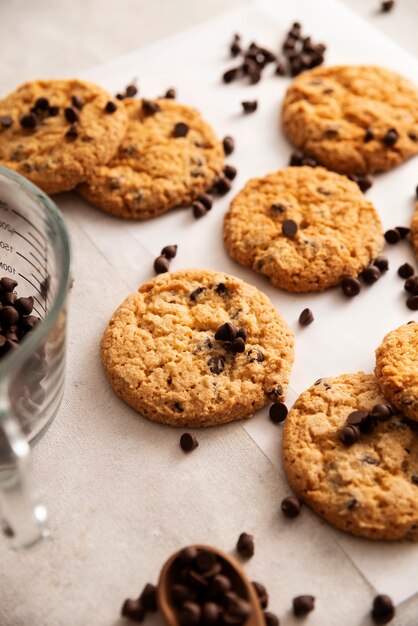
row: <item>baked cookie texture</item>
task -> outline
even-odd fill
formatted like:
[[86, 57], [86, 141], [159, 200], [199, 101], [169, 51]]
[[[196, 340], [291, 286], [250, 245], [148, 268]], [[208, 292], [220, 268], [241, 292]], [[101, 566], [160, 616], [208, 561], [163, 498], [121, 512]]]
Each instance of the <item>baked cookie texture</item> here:
[[[418, 89], [410, 82], [395, 72], [376, 66], [336, 66], [318, 68], [303, 73], [295, 79], [288, 89], [283, 104], [281, 114], [283, 129], [293, 144], [328, 168], [343, 173], [354, 173], [361, 174], [382, 172], [394, 167], [418, 152]], [[395, 129], [399, 135], [395, 145], [385, 145], [385, 135], [391, 129]], [[373, 134], [366, 136], [367, 130]]]
[[[128, 296], [112, 317], [104, 333], [101, 343], [101, 355], [105, 371], [113, 389], [130, 406], [149, 419], [175, 426], [210, 426], [250, 417], [269, 401], [284, 400], [293, 359], [293, 336], [286, 323], [264, 294], [254, 287], [232, 276], [218, 272], [194, 269], [160, 275], [139, 288], [138, 292]], [[227, 322], [247, 331], [245, 353], [233, 354], [226, 349], [224, 342], [213, 339], [218, 327]]]
[[[211, 127], [207, 124], [196, 110], [168, 99], [159, 99], [154, 102], [160, 110], [152, 114], [147, 113], [147, 102], [127, 99], [125, 105], [129, 120], [127, 132], [114, 158], [105, 166], [98, 165], [85, 182], [78, 190], [91, 204], [118, 217], [142, 219], [147, 219], [177, 206], [189, 204], [212, 186], [219, 177], [224, 163], [224, 155], [222, 146]], [[178, 123], [186, 124], [189, 129], [185, 136], [175, 136], [174, 129]]]
[[376, 363], [375, 374], [382, 393], [389, 399], [391, 403], [411, 419], [418, 421], [418, 322], [414, 322], [402, 326], [386, 335], [382, 343], [376, 350]]
[[[224, 242], [229, 255], [241, 264], [267, 276], [275, 286], [294, 292], [321, 291], [331, 286], [339, 284], [344, 276], [355, 276], [377, 256], [383, 245], [383, 236], [381, 222], [371, 202], [366, 199], [356, 184], [344, 176], [326, 170], [320, 167], [290, 167], [275, 173], [249, 181], [233, 200], [224, 220]], [[294, 237], [287, 237], [282, 231], [284, 220], [293, 220], [299, 229]]]
[[344, 446], [339, 439], [339, 431], [352, 411], [364, 409], [369, 410], [376, 404], [386, 402], [379, 389], [374, 376], [361, 372], [321, 380], [301, 394], [288, 415], [283, 431], [283, 451], [286, 474], [293, 489], [313, 510], [334, 526], [355, 535], [371, 539], [398, 540], [418, 540], [418, 433], [414, 423], [409, 422], [400, 414], [396, 414], [386, 422], [380, 422], [372, 434], [361, 434], [358, 442], [350, 447]]
[[[85, 178], [98, 164], [107, 162], [115, 153], [127, 128], [127, 116], [124, 107], [117, 104], [117, 109], [112, 114], [105, 112], [105, 105], [113, 99], [108, 93], [96, 85], [83, 81], [75, 80], [42, 80], [25, 83], [15, 91], [0, 101], [0, 117], [12, 117], [12, 125], [6, 127], [0, 124], [0, 164], [13, 170], [24, 176], [50, 194], [72, 189]], [[29, 114], [38, 98], [46, 98], [50, 107], [60, 107], [55, 115], [50, 115], [47, 110], [38, 112], [36, 128], [23, 128], [20, 123], [20, 117]], [[65, 136], [72, 124], [65, 117], [64, 111], [68, 106], [78, 112], [77, 137]], [[82, 109], [78, 110], [72, 103], [72, 96], [84, 103]]]
[[415, 211], [414, 211], [411, 223], [411, 230], [410, 235], [411, 239], [415, 252], [415, 253], [418, 258], [418, 201], [415, 206]]

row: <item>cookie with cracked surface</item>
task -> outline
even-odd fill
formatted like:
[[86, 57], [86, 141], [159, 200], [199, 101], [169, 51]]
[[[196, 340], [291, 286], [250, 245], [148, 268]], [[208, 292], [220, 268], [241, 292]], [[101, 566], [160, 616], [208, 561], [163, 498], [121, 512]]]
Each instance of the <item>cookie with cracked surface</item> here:
[[374, 405], [387, 402], [380, 391], [374, 376], [361, 372], [321, 380], [300, 395], [287, 417], [283, 433], [283, 452], [286, 474], [293, 489], [312, 509], [335, 527], [358, 536], [379, 540], [418, 540], [418, 433], [415, 425], [400, 414], [396, 414], [388, 420], [380, 422], [371, 434], [360, 434], [358, 441], [349, 447], [344, 446], [339, 439], [339, 432], [351, 412], [358, 410], [370, 410]]
[[42, 80], [25, 83], [12, 93], [0, 101], [0, 163], [24, 176], [50, 194], [72, 189], [87, 177], [97, 164], [107, 162], [115, 153], [126, 131], [127, 117], [124, 107], [118, 105], [113, 113], [106, 112], [105, 107], [112, 99], [106, 91], [91, 83], [75, 80]]
[[196, 110], [169, 99], [160, 99], [153, 102], [127, 99], [125, 104], [129, 120], [127, 132], [114, 158], [106, 166], [98, 166], [83, 185], [79, 187], [79, 193], [93, 205], [118, 217], [142, 219], [147, 219], [175, 207], [189, 204], [212, 186], [221, 173], [224, 161], [222, 146], [211, 127], [207, 124]]
[[410, 235], [411, 239], [415, 252], [415, 253], [418, 258], [418, 201], [415, 206], [415, 210], [412, 218], [411, 225], [411, 230]]
[[330, 169], [343, 173], [367, 174], [389, 170], [418, 152], [418, 89], [410, 82], [395, 72], [376, 66], [337, 66], [319, 68], [305, 72], [296, 78], [287, 91], [282, 108], [282, 125], [292, 143]]
[[[137, 293], [128, 296], [112, 317], [104, 333], [101, 343], [101, 354], [105, 372], [114, 390], [125, 402], [151, 420], [173, 425], [195, 427], [216, 425], [250, 417], [269, 401], [284, 400], [293, 358], [293, 336], [286, 323], [264, 294], [254, 287], [230, 275], [207, 270], [186, 270], [161, 275], [140, 287]], [[237, 328], [245, 328], [245, 350], [240, 353], [231, 353], [226, 342], [214, 338], [219, 326], [228, 322]]]
[[389, 399], [391, 403], [404, 413], [409, 418], [418, 421], [418, 321], [403, 325], [386, 335], [382, 343], [376, 350], [376, 363], [375, 374], [382, 393]]
[[[321, 291], [331, 286], [339, 284], [344, 276], [355, 276], [377, 256], [383, 245], [382, 227], [376, 211], [370, 201], [366, 199], [356, 184], [344, 176], [331, 172], [320, 167], [290, 167], [262, 178], [250, 180], [233, 200], [224, 222], [224, 241], [230, 256], [241, 264], [269, 277], [273, 285], [294, 292]], [[286, 230], [286, 225], [293, 222], [297, 229], [294, 235]]]

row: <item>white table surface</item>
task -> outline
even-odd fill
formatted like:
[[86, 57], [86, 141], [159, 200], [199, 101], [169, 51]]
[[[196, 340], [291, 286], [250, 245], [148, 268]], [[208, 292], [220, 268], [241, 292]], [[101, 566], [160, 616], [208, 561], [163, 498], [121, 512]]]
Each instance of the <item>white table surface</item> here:
[[[1, 90], [4, 94], [22, 81], [40, 77], [77, 75], [90, 67], [107, 61], [225, 11], [249, 3], [245, 0], [122, 0], [111, 2], [107, 0], [38, 0], [32, 3], [25, 0], [0, 0], [0, 34], [2, 42]], [[75, 610], [73, 620], [71, 613], [77, 602], [77, 590], [66, 586], [65, 558], [70, 559], [77, 555], [80, 563], [80, 578], [87, 572], [92, 576], [107, 564], [105, 560], [91, 564], [84, 547], [85, 540], [83, 534], [74, 537], [74, 545], [67, 546], [69, 552], [64, 555], [61, 580], [53, 580], [57, 572], [47, 571], [33, 584], [41, 589], [45, 584], [60, 590], [54, 611], [43, 616], [42, 626], [85, 626], [88, 612], [92, 612], [91, 624], [97, 624], [94, 613], [100, 622], [115, 626], [120, 623], [100, 616], [111, 615], [104, 596], [113, 589], [97, 589], [98, 596], [83, 610]], [[418, 2], [414, 0], [399, 0], [394, 11], [384, 16], [378, 12], [379, 0], [340, 0], [417, 56], [418, 44], [415, 27], [418, 17]], [[247, 483], [242, 492], [243, 502], [250, 492], [253, 506], [271, 496], [278, 502], [283, 495], [278, 487], [273, 495], [268, 487], [273, 468], [266, 462], [263, 467], [243, 431], [241, 444], [246, 453], [246, 467], [257, 464], [258, 472], [265, 472], [266, 492], [254, 493], [259, 484], [248, 483], [248, 475], [242, 467]], [[220, 459], [230, 458], [229, 464], [237, 471], [234, 461], [234, 444], [228, 428], [223, 431], [222, 446], [215, 432], [202, 435], [207, 448], [206, 453], [216, 466]], [[103, 454], [94, 468], [86, 457], [86, 471], [95, 472], [84, 477], [94, 486], [105, 477], [108, 470], [105, 446], [111, 427], [104, 426], [102, 433], [94, 433], [86, 423], [85, 434], [88, 439], [97, 436], [96, 449], [103, 445]], [[374, 592], [367, 582], [348, 568], [344, 575], [351, 581], [346, 585], [352, 601], [367, 607]], [[120, 455], [121, 488], [137, 489], [141, 485], [134, 477], [123, 487], [122, 455], [134, 453], [136, 435], [152, 428], [148, 423], [139, 425], [128, 417], [132, 433], [129, 450], [115, 446], [114, 455]], [[418, 598], [414, 597], [400, 606], [394, 626], [418, 626]], [[26, 620], [29, 613], [24, 609], [9, 615], [4, 604], [0, 609], [0, 626], [29, 626]], [[201, 536], [209, 541], [212, 536], [225, 536], [222, 547], [232, 546], [235, 536], [227, 523], [218, 528], [214, 517], [211, 522], [215, 528], [211, 536], [202, 525]], [[88, 263], [90, 243], [81, 232], [75, 247], [76, 265]], [[74, 527], [83, 527], [86, 534], [97, 521], [94, 510], [89, 509], [85, 521], [80, 511], [74, 511]], [[168, 555], [162, 535], [166, 526], [163, 522], [160, 528], [155, 530], [150, 539], [161, 559]], [[78, 490], [79, 484], [65, 473], [65, 467], [61, 474], [58, 470], [55, 482], [66, 479], [69, 489]], [[115, 585], [124, 589], [125, 596], [135, 593], [128, 575], [125, 581], [115, 581]], [[65, 524], [66, 520], [60, 518], [60, 502], [52, 504], [51, 513], [57, 524]], [[143, 570], [138, 571], [138, 586], [153, 576], [144, 563]], [[109, 523], [120, 523], [122, 529], [129, 521], [114, 516], [109, 501]], [[80, 426], [79, 415], [76, 424], [67, 426], [59, 433], [59, 437], [72, 437], [72, 428]], [[81, 355], [77, 365], [88, 368], [93, 355]], [[243, 505], [243, 526], [251, 518], [252, 506]], [[145, 481], [154, 481], [153, 467], [142, 468]], [[92, 279], [100, 280], [107, 267], [95, 267]], [[46, 463], [37, 459], [36, 473], [41, 476], [46, 470]], [[129, 553], [122, 544], [115, 546], [115, 552], [120, 551], [119, 561]], [[64, 459], [55, 457], [52, 450], [49, 462], [63, 466]], [[273, 504], [266, 526], [273, 522], [277, 506]], [[228, 509], [227, 488], [220, 498], [223, 506]], [[307, 559], [315, 559], [315, 550], [307, 545]], [[32, 584], [21, 569], [22, 586]], [[327, 591], [328, 602], [338, 602], [332, 591]], [[171, 451], [162, 449], [162, 455], [172, 461]], [[331, 570], [335, 555], [326, 554]], [[170, 470], [162, 458], [160, 471]], [[33, 611], [42, 616], [42, 607], [36, 605]], [[132, 552], [142, 549], [138, 539], [138, 546], [131, 546]], [[216, 474], [206, 476], [207, 480], [215, 482]], [[353, 617], [353, 626], [361, 625], [357, 617]], [[0, 561], [0, 580], [5, 580]], [[72, 233], [78, 229], [76, 223], [71, 223]], [[127, 290], [121, 285], [121, 300]], [[269, 551], [271, 546], [262, 546], [262, 550]], [[167, 492], [167, 502], [174, 503]], [[90, 390], [84, 390], [88, 401]], [[353, 616], [364, 614], [353, 610]], [[257, 577], [257, 564], [252, 573]], [[103, 610], [94, 605], [101, 602]], [[370, 623], [367, 617], [362, 626]], [[106, 304], [110, 313], [113, 306]], [[56, 436], [53, 425], [51, 436]], [[135, 554], [140, 564], [141, 555]], [[277, 570], [279, 577], [286, 574]], [[320, 525], [315, 532], [322, 533]], [[80, 393], [71, 389], [69, 394]], [[312, 536], [313, 545], [318, 537]], [[115, 617], [119, 607], [115, 607]]]

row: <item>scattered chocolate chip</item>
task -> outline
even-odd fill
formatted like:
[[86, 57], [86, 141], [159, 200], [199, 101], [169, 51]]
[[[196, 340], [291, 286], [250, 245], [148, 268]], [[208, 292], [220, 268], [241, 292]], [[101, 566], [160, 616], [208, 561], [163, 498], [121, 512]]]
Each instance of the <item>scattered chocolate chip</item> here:
[[142, 604], [139, 600], [131, 599], [126, 599], [122, 607], [121, 614], [123, 617], [127, 617], [133, 621], [141, 622], [145, 619], [146, 611]]
[[232, 136], [225, 136], [222, 143], [223, 143], [224, 155], [228, 156], [233, 153], [233, 152], [235, 148], [235, 142]]
[[348, 178], [357, 184], [361, 191], [364, 193], [369, 189], [371, 188], [373, 183], [371, 178], [369, 176], [361, 174], [351, 174], [347, 176], [349, 177]]
[[268, 604], [269, 597], [266, 589], [264, 585], [258, 582], [254, 581], [253, 580], [252, 584], [255, 590], [260, 603], [260, 605], [263, 609], [267, 608]]
[[157, 274], [164, 273], [169, 271], [169, 260], [164, 256], [160, 256], [155, 259], [154, 264], [154, 269]]
[[264, 617], [266, 625], [267, 626], [280, 626], [280, 624], [279, 620], [277, 616], [271, 612], [267, 611], [264, 611]]
[[404, 288], [407, 292], [411, 293], [414, 295], [418, 295], [418, 276], [412, 276], [405, 281]]
[[224, 72], [223, 77], [222, 75], [223, 82], [227, 84], [231, 82], [237, 78], [241, 70], [241, 68], [237, 67], [236, 68], [232, 68]]
[[78, 136], [78, 125], [77, 123], [73, 123], [68, 129], [65, 134], [65, 135], [67, 138], [72, 140], [77, 138]]
[[385, 135], [384, 134], [383, 142], [387, 147], [391, 147], [395, 145], [399, 138], [399, 134], [397, 130], [393, 128], [392, 128], [387, 131]]
[[307, 614], [313, 610], [315, 605], [315, 600], [314, 596], [308, 595], [302, 595], [294, 598], [293, 601], [293, 611], [295, 616], [303, 616]]
[[48, 109], [48, 115], [51, 117], [55, 117], [58, 115], [59, 111], [59, 107], [57, 106], [49, 106]]
[[21, 116], [19, 121], [22, 128], [29, 129], [33, 129], [35, 128], [37, 124], [37, 120], [34, 114], [33, 113], [29, 113]]
[[299, 499], [294, 496], [288, 496], [282, 500], [281, 505], [281, 510], [284, 515], [289, 518], [293, 519], [300, 515], [301, 509], [301, 503]]
[[383, 0], [381, 3], [381, 12], [385, 13], [390, 12], [393, 8], [395, 4], [394, 0]]
[[418, 310], [418, 295], [414, 295], [409, 297], [408, 298], [406, 302], [407, 306], [410, 310]]
[[389, 263], [387, 258], [383, 256], [379, 256], [373, 261], [373, 265], [375, 265], [380, 271], [382, 273], [386, 272], [389, 268]]
[[241, 102], [243, 109], [244, 113], [251, 113], [256, 111], [258, 106], [258, 104], [257, 100], [252, 100], [254, 101], [243, 101]]
[[281, 402], [277, 402], [272, 404], [269, 410], [269, 414], [270, 420], [274, 423], [280, 423], [282, 422], [287, 418], [288, 410], [285, 404]]
[[354, 297], [358, 295], [361, 289], [361, 286], [359, 280], [353, 277], [344, 277], [341, 282], [341, 286], [344, 294], [348, 297]]
[[202, 194], [197, 197], [197, 202], [201, 203], [206, 209], [208, 211], [212, 208], [213, 204], [213, 199], [211, 195], [207, 194]]
[[161, 109], [158, 103], [153, 101], [146, 100], [142, 100], [142, 110], [145, 115], [150, 116], [148, 115], [153, 115], [161, 111]]
[[288, 238], [293, 238], [296, 234], [298, 229], [297, 225], [295, 221], [290, 219], [287, 219], [283, 221], [282, 226], [282, 233]]
[[138, 89], [136, 85], [134, 84], [129, 84], [126, 88], [125, 92], [125, 96], [128, 97], [132, 98], [136, 96], [138, 93]]
[[310, 324], [314, 321], [314, 317], [312, 312], [309, 308], [305, 308], [301, 313], [299, 317], [299, 324], [302, 326], [306, 326]]
[[361, 276], [364, 282], [369, 285], [374, 284], [381, 276], [381, 272], [379, 268], [376, 264], [374, 264], [367, 267], [361, 272]]
[[390, 229], [385, 232], [384, 235], [386, 242], [393, 245], [397, 243], [401, 240], [401, 236], [397, 228], [393, 228], [395, 229]]
[[78, 113], [76, 109], [72, 107], [66, 107], [64, 110], [64, 114], [67, 121], [72, 124], [78, 121], [78, 117], [79, 117]]
[[240, 535], [236, 545], [236, 549], [239, 555], [247, 559], [251, 558], [254, 554], [255, 549], [254, 542], [254, 537], [251, 535], [244, 532]]
[[146, 583], [140, 595], [139, 600], [147, 611], [155, 612], [157, 609], [157, 590], [156, 586], [150, 583]]
[[195, 436], [190, 433], [183, 433], [180, 438], [180, 446], [184, 452], [189, 452], [193, 450], [199, 446], [198, 442]]
[[104, 108], [105, 112], [109, 114], [113, 114], [117, 109], [117, 105], [112, 101], [108, 101]]
[[401, 239], [405, 239], [409, 234], [410, 232], [410, 228], [402, 226], [397, 226], [396, 229], [398, 231], [401, 238]]
[[347, 425], [356, 426], [360, 426], [363, 420], [367, 418], [368, 416], [368, 411], [364, 410], [357, 410], [352, 412], [347, 416], [346, 423]]
[[218, 355], [210, 358], [207, 363], [210, 370], [213, 374], [218, 375], [223, 372], [223, 371], [225, 367], [225, 359], [222, 355]]
[[179, 122], [175, 124], [173, 131], [173, 137], [178, 138], [187, 136], [187, 135], [189, 131], [189, 127], [186, 123], [180, 122]]
[[0, 118], [0, 126], [2, 126], [4, 128], [9, 128], [13, 123], [13, 119], [11, 116], [7, 115], [1, 115]]
[[213, 188], [214, 192], [219, 193], [217, 194], [223, 195], [229, 192], [232, 186], [230, 180], [229, 180], [224, 176], [222, 176], [214, 183]]
[[358, 437], [359, 435], [358, 430], [355, 426], [347, 425], [340, 430], [339, 437], [340, 441], [344, 445], [348, 447], [352, 445], [358, 441]]
[[369, 142], [374, 139], [375, 136], [373, 131], [371, 128], [367, 128], [364, 135], [364, 142]]
[[167, 99], [175, 99], [176, 97], [176, 90], [173, 88], [168, 88], [164, 96]]
[[161, 251], [161, 256], [165, 256], [168, 260], [172, 260], [176, 256], [178, 247], [177, 245], [169, 245], [164, 247]]
[[382, 594], [375, 597], [373, 601], [373, 606], [371, 615], [374, 621], [379, 624], [387, 624], [394, 618], [396, 610], [390, 597]]
[[196, 201], [192, 203], [192, 208], [194, 217], [197, 219], [202, 217], [206, 215], [207, 211], [206, 207], [200, 202]]
[[229, 165], [225, 165], [223, 169], [223, 173], [228, 180], [234, 180], [237, 174], [237, 170], [234, 166], [227, 164]]
[[414, 268], [409, 263], [405, 263], [399, 267], [398, 270], [398, 274], [401, 278], [406, 279], [411, 278], [414, 274]]

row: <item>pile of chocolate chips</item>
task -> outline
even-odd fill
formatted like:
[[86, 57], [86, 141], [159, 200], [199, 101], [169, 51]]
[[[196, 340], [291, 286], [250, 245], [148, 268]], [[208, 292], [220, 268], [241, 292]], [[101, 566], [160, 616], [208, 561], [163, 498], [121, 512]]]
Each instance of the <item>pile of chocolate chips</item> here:
[[377, 426], [379, 422], [388, 421], [393, 415], [394, 411], [390, 404], [376, 404], [370, 411], [364, 410], [357, 410], [351, 413], [347, 418], [345, 424], [339, 433], [339, 440], [346, 446], [350, 446], [357, 442], [361, 434], [369, 434], [373, 432]]
[[169, 271], [170, 261], [176, 256], [178, 245], [166, 245], [161, 251], [160, 256], [157, 257], [154, 262], [154, 270], [157, 274], [164, 273]]
[[16, 281], [8, 277], [4, 277], [0, 279], [0, 357], [12, 350], [17, 348], [19, 343], [24, 339], [25, 335], [35, 328], [41, 321], [39, 317], [32, 315], [34, 300], [33, 296], [25, 297], [18, 297], [15, 290], [18, 285]]
[[141, 622], [144, 620], [148, 612], [157, 612], [157, 606], [156, 587], [148, 582], [137, 599], [126, 599], [122, 607], [121, 614], [122, 616], [130, 618], [132, 621]]
[[237, 328], [231, 323], [228, 322], [221, 325], [217, 330], [214, 336], [215, 339], [222, 342], [225, 349], [233, 353], [241, 353], [245, 351], [245, 343], [247, 336], [246, 330], [243, 328]]
[[262, 72], [267, 65], [276, 62], [276, 56], [272, 51], [253, 42], [246, 49], [242, 48], [241, 37], [239, 34], [235, 34], [230, 45], [230, 52], [233, 57], [242, 56], [242, 62], [238, 65], [224, 72], [222, 78], [224, 83], [229, 83], [239, 78], [243, 78], [248, 79], [249, 84], [255, 84], [259, 82], [262, 76]]
[[324, 54], [326, 50], [326, 46], [322, 43], [314, 43], [311, 37], [303, 35], [302, 31], [302, 27], [299, 22], [295, 22], [287, 34], [284, 42], [282, 48], [283, 53], [286, 58], [289, 72], [293, 78], [302, 72], [321, 65], [324, 61]]

